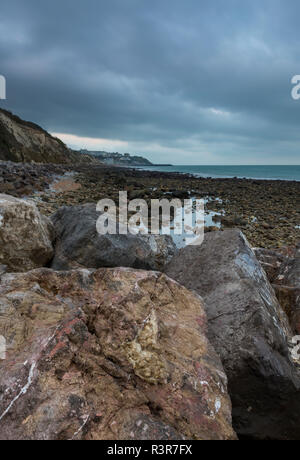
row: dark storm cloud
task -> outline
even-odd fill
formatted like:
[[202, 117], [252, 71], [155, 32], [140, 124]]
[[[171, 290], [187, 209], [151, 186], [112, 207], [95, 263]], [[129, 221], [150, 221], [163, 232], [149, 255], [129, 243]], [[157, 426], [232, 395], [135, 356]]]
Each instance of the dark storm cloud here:
[[155, 161], [165, 160], [180, 163], [299, 163], [300, 121], [300, 102], [291, 98], [291, 77], [300, 73], [300, 45], [298, 22], [300, 6], [298, 1], [256, 0], [242, 2], [234, 0], [203, 1], [195, 0], [100, 0], [43, 2], [35, 0], [2, 0], [0, 23], [0, 74], [6, 75], [8, 100], [0, 105], [13, 110], [21, 116], [39, 123], [52, 132], [95, 138], [126, 141], [123, 149], [147, 154]]

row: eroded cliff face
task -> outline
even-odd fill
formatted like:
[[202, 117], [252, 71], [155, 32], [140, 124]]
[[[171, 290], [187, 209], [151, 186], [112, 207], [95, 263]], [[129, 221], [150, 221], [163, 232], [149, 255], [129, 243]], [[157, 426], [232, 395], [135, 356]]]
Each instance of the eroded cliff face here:
[[76, 162], [96, 162], [97, 160], [87, 155], [82, 155], [69, 149], [62, 141], [52, 136], [46, 131], [39, 126], [33, 123], [25, 121], [7, 111], [0, 109], [0, 160], [19, 162], [56, 163], [65, 164]]

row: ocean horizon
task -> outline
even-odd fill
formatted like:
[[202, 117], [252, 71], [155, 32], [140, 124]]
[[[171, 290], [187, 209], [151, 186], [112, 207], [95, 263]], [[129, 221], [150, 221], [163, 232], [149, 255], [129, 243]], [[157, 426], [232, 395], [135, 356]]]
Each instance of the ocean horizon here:
[[300, 165], [219, 165], [175, 165], [169, 166], [158, 165], [154, 166], [148, 166], [142, 167], [139, 169], [169, 172], [173, 172], [193, 174], [198, 177], [227, 178], [242, 178], [264, 180], [277, 180], [300, 181]]

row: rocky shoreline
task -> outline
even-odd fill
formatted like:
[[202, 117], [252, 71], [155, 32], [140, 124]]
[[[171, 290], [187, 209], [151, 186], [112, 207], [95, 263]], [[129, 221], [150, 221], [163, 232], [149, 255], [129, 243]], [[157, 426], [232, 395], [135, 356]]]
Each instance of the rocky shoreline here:
[[[28, 196], [36, 201], [39, 209], [46, 215], [50, 215], [64, 205], [77, 205], [87, 203], [94, 203], [104, 198], [111, 198], [117, 202], [119, 190], [127, 190], [129, 199], [142, 198], [148, 201], [152, 198], [174, 197], [182, 199], [192, 196], [199, 198], [209, 198], [205, 208], [216, 213], [215, 222], [205, 231], [213, 231], [230, 228], [238, 228], [242, 230], [253, 247], [276, 248], [295, 245], [300, 239], [300, 182], [292, 181], [275, 181], [243, 179], [220, 179], [198, 178], [185, 174], [156, 172], [97, 165], [88, 166], [40, 165], [28, 165], [0, 162], [0, 193], [8, 193], [18, 197]], [[49, 186], [62, 175], [71, 171], [75, 173], [70, 185], [49, 192]], [[43, 189], [45, 193], [34, 194], [37, 190], [42, 193]], [[77, 186], [72, 185], [74, 180]]]
[[[100, 166], [72, 166], [3, 163], [0, 168], [0, 348], [0, 439], [56, 439], [165, 440], [300, 439], [300, 360], [295, 336], [300, 333], [300, 261], [299, 230], [295, 228], [299, 220], [299, 182], [199, 179], [193, 176]], [[95, 203], [102, 198], [112, 198], [117, 201], [119, 190], [127, 190], [129, 198], [206, 197], [208, 210], [216, 213], [216, 226], [207, 227], [203, 245], [178, 249], [169, 235], [99, 235], [96, 229], [97, 213]]]

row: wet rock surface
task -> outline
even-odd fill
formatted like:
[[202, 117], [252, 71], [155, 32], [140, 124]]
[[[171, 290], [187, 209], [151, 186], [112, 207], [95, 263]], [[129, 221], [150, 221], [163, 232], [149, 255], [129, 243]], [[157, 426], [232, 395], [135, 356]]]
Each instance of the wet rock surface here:
[[220, 356], [229, 380], [229, 390], [233, 405], [233, 421], [235, 429], [241, 438], [260, 439], [300, 439], [300, 375], [298, 369], [292, 361], [289, 353], [288, 344], [293, 334], [286, 315], [279, 304], [265, 273], [243, 235], [238, 230], [228, 230], [223, 232], [214, 232], [206, 235], [202, 246], [185, 248], [179, 251], [166, 269], [166, 273], [181, 284], [203, 296], [208, 317], [209, 338]]
[[58, 272], [47, 269], [39, 269], [23, 274], [6, 274], [1, 277], [0, 290], [0, 332], [7, 340], [6, 359], [0, 362], [0, 439], [108, 439], [112, 440], [131, 439], [173, 440], [178, 439], [235, 439], [231, 425], [231, 407], [226, 387], [227, 381], [219, 359], [206, 338], [206, 317], [201, 299], [165, 276], [157, 272], [135, 271], [131, 269], [102, 269], [92, 272], [85, 270]]
[[35, 268], [44, 266], [50, 261], [53, 256], [53, 250], [52, 241], [54, 237], [54, 230], [50, 220], [39, 212], [35, 204], [29, 201], [21, 200], [5, 194], [0, 194], [0, 266], [6, 265], [7, 271], [26, 271]]
[[96, 211], [96, 204], [86, 204], [88, 205], [69, 207], [63, 207], [54, 214], [51, 218], [56, 233], [55, 252], [51, 267], [57, 270], [64, 270], [74, 268], [88, 268], [115, 267], [119, 266], [148, 269], [161, 270], [171, 259], [176, 252], [176, 248], [171, 237], [166, 235], [135, 235], [128, 233], [127, 235], [111, 234], [102, 235], [97, 232], [96, 223], [101, 214]]

